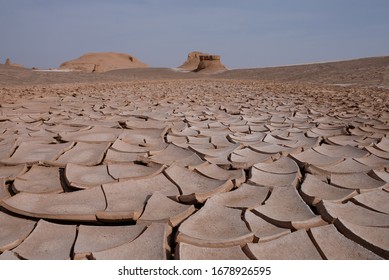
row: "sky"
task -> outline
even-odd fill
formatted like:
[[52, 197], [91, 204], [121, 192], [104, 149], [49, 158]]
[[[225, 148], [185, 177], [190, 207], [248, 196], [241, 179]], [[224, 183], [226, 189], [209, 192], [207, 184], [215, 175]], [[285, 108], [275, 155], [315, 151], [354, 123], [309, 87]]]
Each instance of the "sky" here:
[[183, 63], [190, 51], [200, 51], [221, 55], [222, 62], [229, 68], [249, 68], [331, 61], [364, 57], [389, 55], [389, 0], [194, 0], [38, 0], [0, 0], [0, 62], [4, 63], [7, 56], [14, 62], [28, 67], [51, 68], [58, 67], [62, 62], [76, 58], [86, 53], [108, 51], [126, 53], [130, 54], [153, 67], [175, 67]]

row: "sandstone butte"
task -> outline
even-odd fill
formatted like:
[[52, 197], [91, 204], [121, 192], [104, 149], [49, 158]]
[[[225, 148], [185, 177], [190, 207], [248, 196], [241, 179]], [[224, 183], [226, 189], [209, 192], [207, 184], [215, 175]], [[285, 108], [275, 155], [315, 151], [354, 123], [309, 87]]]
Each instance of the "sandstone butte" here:
[[180, 66], [177, 68], [184, 70], [196, 72], [210, 73], [214, 73], [223, 71], [227, 70], [225, 66], [221, 63], [221, 60], [219, 55], [211, 55], [206, 53], [195, 51], [189, 53], [186, 61]]
[[200, 62], [200, 55], [208, 55], [205, 53], [197, 51], [194, 51], [189, 53], [187, 59], [182, 65], [177, 68], [190, 71], [192, 71], [196, 70]]
[[7, 58], [4, 65], [7, 66], [12, 66], [17, 67], [24, 68], [24, 66], [20, 64], [14, 63], [13, 64], [9, 58]]
[[107, 52], [99, 52], [97, 53], [88, 53], [76, 59], [65, 62], [61, 64], [59, 68], [62, 70], [71, 70], [85, 72], [104, 72], [112, 70], [132, 68], [145, 68], [149, 66], [142, 62], [133, 56], [128, 54], [121, 53]]

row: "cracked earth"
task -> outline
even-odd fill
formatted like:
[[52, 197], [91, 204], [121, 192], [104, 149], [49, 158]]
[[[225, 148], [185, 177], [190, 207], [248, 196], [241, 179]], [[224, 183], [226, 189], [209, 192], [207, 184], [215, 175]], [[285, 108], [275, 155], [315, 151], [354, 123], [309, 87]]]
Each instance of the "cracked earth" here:
[[381, 89], [221, 80], [179, 80], [118, 83], [0, 87], [0, 259], [300, 259], [389, 259], [389, 96], [387, 90]]

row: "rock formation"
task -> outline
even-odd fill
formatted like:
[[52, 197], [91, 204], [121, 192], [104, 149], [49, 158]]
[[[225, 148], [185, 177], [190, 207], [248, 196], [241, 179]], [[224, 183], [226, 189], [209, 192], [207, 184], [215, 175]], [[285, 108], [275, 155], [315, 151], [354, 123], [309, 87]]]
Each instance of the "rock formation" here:
[[200, 62], [200, 55], [208, 55], [205, 53], [200, 52], [196, 51], [194, 51], [189, 53], [186, 61], [180, 66], [178, 68], [185, 70], [191, 71], [196, 70]]
[[67, 70], [71, 70], [85, 72], [104, 72], [112, 70], [132, 68], [144, 68], [149, 66], [130, 55], [121, 53], [105, 52], [100, 52], [98, 53], [89, 53], [82, 56], [76, 59], [65, 62], [60, 65], [60, 69]]
[[200, 61], [197, 68], [193, 71], [198, 72], [211, 73], [223, 71], [227, 70], [225, 66], [221, 63], [219, 55], [200, 55], [199, 57]]
[[4, 65], [7, 66], [11, 66], [24, 68], [24, 66], [20, 64], [12, 63], [11, 64], [11, 60], [8, 58], [7, 58]]
[[207, 53], [200, 52], [194, 51], [196, 52], [189, 52], [188, 57], [184, 63], [180, 66], [177, 68], [184, 70], [196, 72], [211, 73], [213, 73], [227, 70], [227, 69], [220, 61], [220, 55], [211, 55]]
[[180, 66], [177, 68], [184, 70], [196, 72], [209, 73], [213, 73], [227, 70], [225, 66], [221, 63], [219, 55], [212, 55], [205, 53], [195, 51], [189, 53], [188, 56], [187, 60]]

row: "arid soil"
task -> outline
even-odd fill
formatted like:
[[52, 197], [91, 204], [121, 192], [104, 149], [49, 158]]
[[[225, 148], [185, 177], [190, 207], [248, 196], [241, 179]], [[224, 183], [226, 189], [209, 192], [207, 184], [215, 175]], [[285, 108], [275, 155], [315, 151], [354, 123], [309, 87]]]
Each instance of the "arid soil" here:
[[389, 115], [388, 58], [374, 58], [351, 62], [266, 69], [232, 70], [217, 74], [185, 73], [170, 69], [137, 69], [119, 70], [102, 73], [61, 73], [33, 71], [0, 65], [0, 228], [0, 259], [389, 259]]

